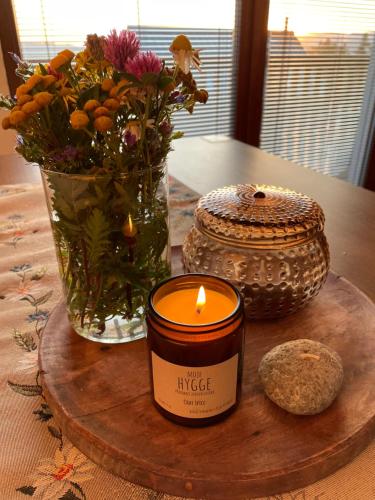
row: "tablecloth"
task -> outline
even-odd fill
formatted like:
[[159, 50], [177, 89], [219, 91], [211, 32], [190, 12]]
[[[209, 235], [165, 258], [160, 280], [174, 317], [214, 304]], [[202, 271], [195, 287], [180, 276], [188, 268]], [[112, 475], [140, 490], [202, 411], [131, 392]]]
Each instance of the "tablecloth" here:
[[[0, 377], [0, 444], [0, 500], [10, 500], [31, 497], [36, 499], [91, 500], [173, 500], [177, 498], [132, 484], [105, 471], [93, 463], [75, 448], [61, 432], [43, 397], [38, 373], [37, 354], [39, 340], [51, 310], [58, 301], [61, 294], [53, 243], [41, 186], [16, 185], [12, 186], [0, 186]], [[330, 476], [306, 488], [269, 497], [268, 500], [375, 500], [375, 444], [373, 443], [351, 463]], [[173, 179], [171, 185], [172, 243], [179, 244], [190, 226], [194, 207], [198, 196]]]

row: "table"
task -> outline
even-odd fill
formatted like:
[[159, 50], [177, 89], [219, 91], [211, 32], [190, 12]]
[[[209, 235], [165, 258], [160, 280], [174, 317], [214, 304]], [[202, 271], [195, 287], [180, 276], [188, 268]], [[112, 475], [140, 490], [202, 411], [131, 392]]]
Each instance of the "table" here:
[[[375, 301], [375, 268], [374, 264], [375, 246], [375, 193], [348, 184], [343, 181], [318, 174], [267, 154], [257, 149], [233, 140], [224, 138], [190, 138], [177, 141], [169, 161], [170, 173], [191, 188], [202, 194], [220, 186], [243, 182], [255, 182], [286, 186], [310, 195], [320, 203], [326, 215], [327, 222], [326, 231], [331, 251], [331, 268], [347, 278]], [[88, 464], [84, 457], [67, 445], [56, 448], [56, 441], [63, 440], [52, 420], [47, 420], [51, 440], [49, 458], [37, 468], [38, 474], [47, 469], [61, 475], [60, 486], [74, 470], [61, 470], [58, 465], [69, 460], [77, 465], [76, 481], [79, 486], [82, 482], [88, 499], [106, 498], [109, 486], [111, 490], [111, 498], [133, 498], [138, 500], [170, 498], [129, 484], [98, 469], [94, 474], [92, 464]], [[371, 444], [355, 461], [328, 478], [302, 490], [278, 496], [276, 500], [369, 500], [374, 498], [375, 481], [371, 479], [371, 473], [375, 471], [375, 444]], [[14, 155], [0, 157], [0, 185], [27, 182], [40, 183], [38, 168], [26, 164], [23, 159]], [[18, 429], [9, 461], [15, 465], [24, 461], [26, 440], [29, 447], [35, 446], [35, 436], [32, 442], [22, 429], [22, 425], [29, 426], [30, 415], [25, 413], [25, 404], [21, 400], [19, 416], [13, 415], [6, 405], [2, 413], [8, 425]], [[20, 478], [17, 484], [19, 492], [7, 493], [6, 498], [22, 498], [21, 493], [28, 496], [33, 490], [33, 484], [41, 484], [47, 480], [40, 475], [36, 478]], [[48, 418], [40, 404], [35, 403], [35, 415], [41, 420]], [[72, 486], [76, 498], [81, 498], [79, 490]], [[16, 390], [26, 392], [30, 389], [17, 387]], [[29, 470], [36, 466], [28, 462]], [[47, 224], [42, 230], [48, 232]], [[12, 361], [9, 353], [9, 367]], [[34, 383], [29, 376], [29, 384]]]

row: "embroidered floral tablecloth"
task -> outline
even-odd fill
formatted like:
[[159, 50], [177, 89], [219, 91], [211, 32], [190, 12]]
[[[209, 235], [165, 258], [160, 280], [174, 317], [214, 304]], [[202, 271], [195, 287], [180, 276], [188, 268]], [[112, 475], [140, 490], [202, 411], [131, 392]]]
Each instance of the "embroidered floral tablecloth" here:
[[[51, 233], [41, 186], [17, 185], [13, 186], [0, 186], [0, 351], [1, 357], [0, 374], [1, 380], [0, 421], [0, 500], [10, 500], [31, 497], [36, 499], [91, 500], [169, 500], [176, 498], [137, 486], [110, 474], [91, 462], [62, 435], [48, 407], [44, 401], [38, 376], [37, 353], [39, 340], [45, 323], [53, 307], [59, 300], [61, 293]], [[301, 490], [269, 497], [274, 500], [375, 500], [375, 444], [372, 444], [350, 464], [323, 480]], [[171, 181], [172, 243], [179, 244], [191, 224], [192, 213], [198, 196], [175, 181]]]

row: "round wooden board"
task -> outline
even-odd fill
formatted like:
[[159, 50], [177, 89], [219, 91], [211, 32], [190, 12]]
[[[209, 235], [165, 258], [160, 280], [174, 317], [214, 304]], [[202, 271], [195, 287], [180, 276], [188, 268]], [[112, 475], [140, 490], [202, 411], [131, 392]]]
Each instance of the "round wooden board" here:
[[[328, 475], [352, 459], [371, 441], [375, 434], [375, 305], [347, 280], [330, 273], [322, 292], [306, 308], [290, 317], [274, 321], [247, 324], [242, 400], [238, 410], [222, 423], [209, 427], [196, 429], [178, 426], [163, 418], [151, 404], [146, 345], [144, 340], [122, 345], [109, 346], [84, 340], [71, 330], [63, 304], [58, 305], [52, 314], [44, 331], [40, 347], [40, 366], [45, 397], [64, 432], [73, 444], [96, 463], [132, 482], [171, 494], [198, 498], [222, 499], [265, 496], [302, 487]], [[275, 345], [297, 338], [309, 338], [321, 341], [335, 349], [343, 359], [345, 374], [343, 389], [334, 404], [320, 415], [308, 417], [294, 416], [279, 408], [264, 396], [257, 373], [257, 367], [262, 356]]]

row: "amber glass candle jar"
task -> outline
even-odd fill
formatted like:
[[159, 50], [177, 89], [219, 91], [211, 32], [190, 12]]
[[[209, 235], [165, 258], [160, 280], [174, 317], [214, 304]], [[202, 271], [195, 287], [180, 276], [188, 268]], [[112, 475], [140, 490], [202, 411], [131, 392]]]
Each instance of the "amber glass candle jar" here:
[[[147, 336], [153, 401], [156, 407], [164, 416], [177, 423], [192, 426], [201, 426], [215, 423], [229, 415], [237, 406], [240, 401], [243, 357], [244, 332], [242, 299], [236, 288], [224, 279], [202, 274], [187, 274], [168, 279], [157, 286], [150, 292], [147, 319], [148, 332]], [[198, 297], [203, 286], [206, 299], [205, 305], [199, 303]]]

